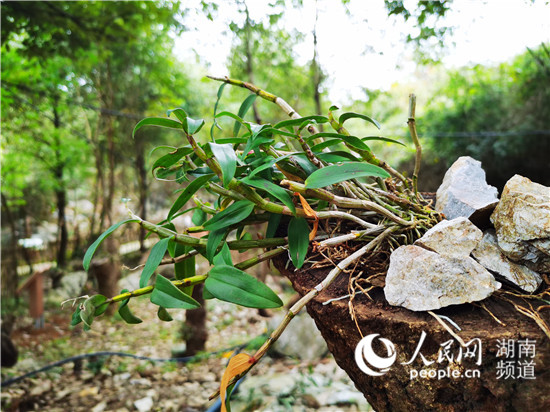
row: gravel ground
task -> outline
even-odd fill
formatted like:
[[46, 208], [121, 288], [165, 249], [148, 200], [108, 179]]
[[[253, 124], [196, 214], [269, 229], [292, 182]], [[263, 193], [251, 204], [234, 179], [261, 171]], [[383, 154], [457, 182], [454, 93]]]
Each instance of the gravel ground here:
[[[30, 410], [53, 411], [205, 411], [215, 403], [207, 398], [217, 389], [226, 364], [232, 352], [227, 351], [191, 363], [153, 362], [122, 357], [106, 357], [83, 360], [80, 373], [71, 362], [2, 389], [1, 400], [2, 411], [25, 411]], [[69, 327], [71, 309], [62, 310], [55, 306], [46, 313], [46, 324], [43, 330], [33, 330], [31, 318], [20, 317], [12, 337], [20, 351], [19, 362], [15, 367], [2, 370], [2, 381], [68, 357], [88, 353], [104, 351], [123, 352], [155, 358], [170, 358], [172, 348], [179, 343], [178, 330], [184, 318], [184, 311], [171, 310], [174, 321], [169, 323], [160, 321], [156, 316], [156, 308], [144, 297], [131, 301], [132, 311], [145, 321], [137, 325], [126, 325], [121, 319], [102, 317], [96, 319], [90, 332], [83, 332], [80, 326], [73, 329]], [[370, 411], [366, 402], [342, 370], [338, 368], [331, 356], [308, 362], [282, 357], [273, 358], [267, 355], [242, 382], [233, 399], [233, 411]], [[245, 343], [266, 332], [266, 318], [260, 317], [257, 310], [245, 308], [218, 301], [207, 301], [209, 338], [206, 347], [206, 352], [214, 352]]]

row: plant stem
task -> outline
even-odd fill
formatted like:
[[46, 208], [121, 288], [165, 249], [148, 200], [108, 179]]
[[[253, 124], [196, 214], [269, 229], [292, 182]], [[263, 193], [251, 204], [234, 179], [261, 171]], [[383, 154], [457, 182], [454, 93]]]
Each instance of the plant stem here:
[[[134, 291], [124, 293], [110, 298], [105, 301], [104, 304], [109, 304], [125, 300], [131, 298], [148, 294], [152, 292], [154, 288], [154, 284], [146, 287], [134, 290]], [[187, 278], [187, 279], [171, 281], [175, 286], [179, 288], [183, 288], [195, 285], [203, 282], [207, 279], [208, 275], [207, 274], [203, 275], [199, 275]]]
[[412, 180], [413, 180], [413, 188], [415, 196], [418, 202], [420, 202], [418, 191], [418, 178], [421, 164], [422, 150], [418, 137], [416, 129], [415, 119], [416, 97], [414, 94], [410, 94], [409, 99], [409, 113], [408, 124], [411, 137], [415, 146], [416, 151], [415, 156], [415, 163]]
[[[340, 207], [347, 208], [356, 208], [374, 211], [396, 223], [405, 226], [405, 227], [414, 225], [415, 221], [409, 221], [405, 220], [400, 217], [395, 215], [383, 207], [373, 202], [365, 200], [347, 198], [335, 195], [330, 192], [323, 189], [307, 189], [305, 185], [303, 184], [287, 180], [282, 180], [280, 184], [287, 187], [292, 191], [305, 194], [307, 196], [313, 197], [330, 202]], [[322, 212], [318, 212], [320, 219]]]
[[[257, 351], [253, 357], [253, 362], [248, 369], [232, 379], [229, 384], [234, 383], [243, 376], [264, 356], [275, 341], [279, 338], [290, 322], [303, 307], [319, 294], [328, 288], [335, 278], [349, 266], [366, 253], [377, 246], [392, 232], [398, 229], [397, 225], [386, 229], [383, 233], [342, 261], [333, 269], [329, 273], [324, 280], [307, 293], [297, 302], [291, 307], [281, 322], [264, 343]], [[211, 395], [209, 399], [212, 399], [219, 395], [219, 390]]]
[[[209, 76], [206, 77], [216, 81], [220, 81], [231, 85], [240, 87], [245, 88], [256, 94], [260, 97], [276, 104], [292, 119], [298, 119], [302, 117], [299, 113], [294, 110], [285, 100], [273, 94], [263, 90], [253, 84], [234, 79], [230, 79], [228, 76], [222, 77]], [[307, 128], [311, 134], [316, 134], [320, 132], [312, 125], [309, 125]]]

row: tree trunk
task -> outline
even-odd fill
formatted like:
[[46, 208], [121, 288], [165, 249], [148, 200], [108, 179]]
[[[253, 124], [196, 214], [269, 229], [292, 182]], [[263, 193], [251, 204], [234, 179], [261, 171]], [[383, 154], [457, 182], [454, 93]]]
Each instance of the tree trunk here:
[[[354, 296], [355, 322], [350, 315], [349, 297], [323, 305], [327, 300], [348, 295], [348, 276], [341, 274], [330, 287], [307, 305], [307, 311], [311, 315], [339, 366], [346, 372], [376, 411], [541, 411], [550, 411], [550, 392], [547, 387], [550, 380], [550, 341], [534, 321], [517, 312], [512, 305], [494, 295], [483, 302], [488, 310], [506, 325], [500, 325], [482, 306], [467, 304], [441, 309], [438, 313], [449, 317], [463, 329], [458, 334], [467, 343], [480, 339], [481, 345], [474, 359], [464, 357], [461, 364], [455, 360], [459, 350], [458, 342], [427, 312], [416, 312], [388, 305], [380, 287], [370, 292], [372, 300], [363, 294]], [[355, 349], [362, 337], [378, 333], [373, 349], [379, 357], [389, 357], [390, 352], [381, 345], [378, 338], [386, 338], [394, 344], [396, 359], [387, 372], [376, 370], [382, 376], [370, 376], [359, 368], [355, 359]], [[292, 282], [294, 289], [303, 295], [316, 286], [328, 273], [322, 269], [293, 271], [285, 269], [285, 258], [275, 259], [275, 266]], [[503, 340], [515, 342], [515, 357], [505, 358], [500, 351]], [[519, 357], [519, 343], [533, 342], [536, 355]], [[437, 357], [451, 340], [454, 363]], [[498, 377], [507, 361], [513, 362], [511, 372], [515, 373], [515, 379]], [[479, 370], [480, 378], [448, 377], [440, 373], [474, 373]], [[522, 362], [532, 362], [533, 370], [523, 366], [524, 375], [531, 378], [517, 378]], [[416, 373], [437, 373], [443, 378], [430, 378], [414, 377]], [[539, 315], [548, 323], [550, 319], [547, 311], [540, 311]], [[515, 299], [516, 304], [526, 306], [525, 300]], [[426, 366], [421, 355], [429, 362], [434, 361], [431, 366]], [[474, 362], [480, 354], [480, 365]], [[535, 310], [539, 307], [530, 301]], [[422, 343], [423, 332], [427, 333]]]
[[201, 305], [199, 308], [186, 311], [186, 318], [184, 328], [184, 334], [186, 337], [186, 349], [185, 356], [193, 356], [199, 352], [204, 350], [208, 335], [206, 324], [207, 311], [204, 305], [205, 301], [203, 297], [203, 283], [194, 286], [192, 297]]
[[[15, 319], [13, 313], [17, 307], [19, 302], [16, 296], [16, 292], [18, 285], [18, 278], [17, 271], [18, 261], [17, 257], [18, 245], [18, 241], [17, 230], [14, 217], [4, 193], [1, 193], [1, 200], [3, 213], [2, 220], [8, 224], [10, 229], [10, 238], [9, 242], [8, 253], [2, 253], [1, 288], [3, 302], [2, 321], [2, 327], [6, 329], [8, 336], [10, 333]], [[7, 301], [7, 306], [3, 306]], [[9, 307], [9, 310], [4, 310]]]
[[53, 107], [54, 118], [53, 121], [55, 129], [55, 165], [52, 167], [56, 185], [55, 195], [56, 193], [56, 205], [58, 213], [58, 247], [56, 260], [58, 267], [63, 269], [66, 265], [66, 259], [68, 243], [68, 233], [65, 212], [67, 201], [67, 195], [64, 180], [64, 170], [65, 164], [60, 152], [61, 143], [59, 139], [60, 120], [56, 101]]
[[[139, 198], [139, 216], [146, 221], [147, 217], [147, 171], [145, 165], [144, 146], [142, 138], [138, 137], [135, 137], [134, 141], [135, 153], [136, 151], [135, 165], [137, 174]], [[146, 230], [140, 226], [139, 233], [140, 252], [144, 252], [146, 248], [144, 244], [146, 234]]]
[[55, 190], [56, 198], [56, 205], [58, 212], [57, 227], [58, 225], [58, 248], [56, 261], [59, 268], [65, 268], [68, 244], [68, 235], [65, 211], [67, 203], [67, 194], [64, 185], [62, 181], [63, 177], [63, 168], [61, 167], [55, 171], [55, 176], [57, 181], [60, 186]]

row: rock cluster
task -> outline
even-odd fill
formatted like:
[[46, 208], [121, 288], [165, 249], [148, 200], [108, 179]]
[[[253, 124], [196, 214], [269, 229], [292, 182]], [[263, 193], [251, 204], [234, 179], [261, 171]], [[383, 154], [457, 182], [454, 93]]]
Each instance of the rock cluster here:
[[487, 184], [485, 173], [481, 166], [481, 162], [466, 156], [457, 159], [453, 165], [449, 168], [444, 177], [443, 181], [436, 194], [436, 210], [443, 213], [449, 220], [459, 217], [467, 217], [473, 222], [478, 225], [485, 225], [491, 213], [498, 202], [498, 192], [496, 188]]
[[[499, 280], [520, 289], [525, 293], [535, 293], [542, 281], [540, 273], [550, 271], [550, 188], [532, 182], [527, 178], [516, 175], [507, 182], [500, 201], [496, 198], [496, 189], [486, 183], [480, 162], [468, 157], [460, 157], [446, 174], [444, 181], [437, 193], [436, 209], [443, 212], [449, 220], [444, 220], [428, 231], [412, 245], [399, 247], [392, 253], [384, 290], [387, 301], [392, 305], [402, 306], [415, 311], [435, 310], [446, 306], [483, 300], [501, 287]], [[486, 228], [489, 218], [494, 227]]]

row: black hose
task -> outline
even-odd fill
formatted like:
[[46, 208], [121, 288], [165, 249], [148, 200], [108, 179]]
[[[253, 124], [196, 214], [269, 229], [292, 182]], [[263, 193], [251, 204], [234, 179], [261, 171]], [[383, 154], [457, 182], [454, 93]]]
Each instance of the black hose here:
[[208, 353], [204, 353], [192, 356], [172, 358], [153, 358], [121, 352], [110, 352], [106, 351], [102, 352], [97, 352], [72, 356], [47, 365], [39, 369], [31, 371], [23, 375], [1, 382], [1, 387], [7, 387], [37, 374], [62, 365], [68, 363], [81, 359], [105, 356], [115, 356], [128, 357], [140, 360], [146, 360], [154, 362], [175, 362], [186, 363], [193, 360], [197, 360], [209, 357], [217, 354], [235, 350], [240, 350], [248, 345], [252, 341], [250, 341], [243, 344], [234, 346], [229, 348]]

